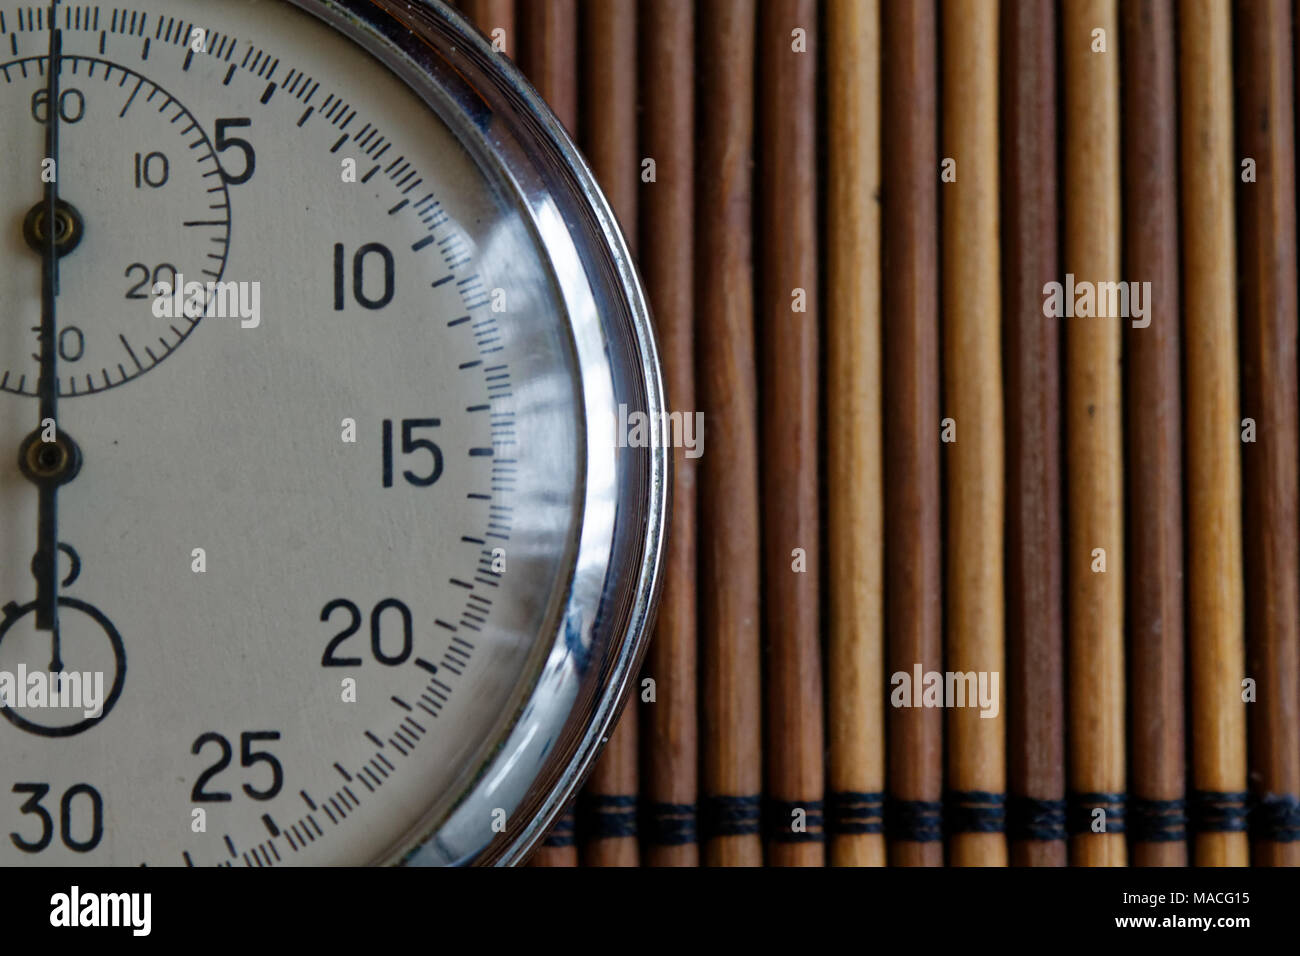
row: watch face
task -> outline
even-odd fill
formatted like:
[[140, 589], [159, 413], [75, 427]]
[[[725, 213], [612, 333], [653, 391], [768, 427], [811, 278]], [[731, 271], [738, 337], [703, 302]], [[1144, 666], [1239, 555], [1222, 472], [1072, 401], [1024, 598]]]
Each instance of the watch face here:
[[12, 449], [0, 492], [4, 616], [0, 626], [1, 863], [14, 864], [283, 865], [518, 858], [575, 783], [635, 661], [656, 575], [666, 459], [658, 452], [616, 449], [617, 405], [653, 411], [661, 399], [643, 299], [603, 200], [532, 92], [443, 6], [422, 4], [144, 0], [126, 7], [89, 3], [49, 10], [0, 1], [0, 166], [3, 233], [0, 446]]

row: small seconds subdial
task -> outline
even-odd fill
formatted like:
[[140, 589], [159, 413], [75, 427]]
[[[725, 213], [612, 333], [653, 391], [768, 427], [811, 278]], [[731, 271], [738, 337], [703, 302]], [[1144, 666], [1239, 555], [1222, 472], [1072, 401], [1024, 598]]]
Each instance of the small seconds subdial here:
[[[77, 268], [62, 269], [59, 289], [58, 394], [63, 398], [99, 392], [141, 376], [171, 354], [200, 322], [202, 317], [154, 315], [154, 287], [159, 284], [219, 282], [225, 269], [230, 235], [230, 204], [227, 187], [250, 173], [251, 154], [240, 151], [238, 130], [218, 119], [211, 134], [228, 150], [231, 169], [224, 169], [208, 131], [181, 101], [143, 73], [100, 57], [71, 53], [64, 57], [58, 103], [50, 104], [45, 87], [46, 56], [27, 56], [0, 62], [0, 103], [7, 115], [25, 117], [36, 131], [56, 108], [64, 137], [59, 169], [39, 154], [39, 136], [11, 137], [0, 143], [0, 216], [19, 222], [30, 210], [24, 208], [35, 169], [68, 184], [59, 194], [68, 205], [68, 218], [57, 227], [79, 229], [78, 241], [65, 253], [77, 261]], [[39, 367], [39, 316], [26, 304], [35, 273], [16, 268], [0, 271], [0, 302], [24, 302], [22, 315], [7, 317], [0, 390], [36, 396]], [[33, 262], [17, 245], [23, 239], [11, 231], [3, 251], [10, 262]]]

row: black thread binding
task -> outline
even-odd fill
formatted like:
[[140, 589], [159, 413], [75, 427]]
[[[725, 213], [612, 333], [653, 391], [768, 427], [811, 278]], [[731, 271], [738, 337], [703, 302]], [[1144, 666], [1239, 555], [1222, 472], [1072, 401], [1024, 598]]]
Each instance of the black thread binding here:
[[885, 810], [886, 832], [891, 840], [914, 842], [937, 842], [943, 839], [943, 802], [897, 800], [891, 797], [886, 803]]
[[1130, 829], [1133, 841], [1142, 843], [1179, 842], [1185, 840], [1187, 824], [1186, 801], [1181, 799], [1167, 800], [1154, 800], [1134, 796], [1129, 799]]
[[1191, 795], [1191, 818], [1193, 829], [1197, 832], [1243, 832], [1247, 830], [1250, 811], [1250, 795], [1245, 792], [1230, 792], [1194, 790]]
[[946, 795], [945, 814], [945, 825], [949, 833], [1000, 833], [1005, 831], [1006, 821], [1006, 794], [983, 791], [948, 791]]
[[580, 798], [578, 811], [584, 841], [598, 839], [632, 837], [637, 837], [637, 797], [633, 795], [612, 795], [592, 794], [584, 791]]
[[556, 820], [543, 840], [543, 846], [554, 848], [565, 848], [575, 846], [575, 828], [574, 817], [571, 811], [567, 811]]
[[884, 832], [883, 810], [884, 796], [883, 792], [867, 792], [845, 791], [828, 794], [826, 831], [833, 834], [878, 834]]
[[707, 838], [725, 836], [759, 834], [760, 824], [761, 797], [756, 795], [750, 796], [736, 796], [715, 795], [705, 797], [700, 808], [700, 827]]
[[697, 842], [697, 808], [695, 804], [655, 803], [645, 806], [642, 824], [643, 839], [650, 845], [665, 846], [675, 846], [693, 844]]
[[[823, 816], [824, 806], [822, 801], [781, 801], [769, 798], [765, 801], [764, 818], [766, 837], [773, 842], [790, 843], [824, 842], [824, 821]], [[794, 822], [798, 819], [795, 814], [798, 809], [803, 811], [803, 830], [797, 831], [793, 829]]]
[[1008, 832], [1012, 839], [1038, 841], [1063, 841], [1066, 837], [1066, 801], [1062, 799], [1050, 800], [1012, 794], [1008, 802]]
[[1300, 840], [1300, 799], [1291, 794], [1268, 794], [1258, 799], [1251, 812], [1250, 828], [1252, 837], [1257, 840], [1288, 843]]
[[1125, 813], [1126, 795], [1121, 792], [1116, 793], [1094, 792], [1073, 792], [1068, 795], [1067, 808], [1067, 830], [1072, 835], [1092, 833], [1093, 810], [1102, 809], [1105, 813], [1105, 834], [1125, 834]]

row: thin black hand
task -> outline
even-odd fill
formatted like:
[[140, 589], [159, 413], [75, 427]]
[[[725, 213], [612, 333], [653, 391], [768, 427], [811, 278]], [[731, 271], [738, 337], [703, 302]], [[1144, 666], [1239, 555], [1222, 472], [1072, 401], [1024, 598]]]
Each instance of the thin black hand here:
[[[58, 288], [58, 227], [59, 122], [60, 118], [59, 81], [62, 47], [62, 32], [56, 28], [57, 0], [50, 5], [50, 38], [47, 71], [47, 92], [46, 157], [52, 161], [53, 174], [45, 184], [45, 227], [42, 278], [42, 312], [40, 332], [40, 368], [37, 387], [42, 431], [46, 422], [53, 422], [57, 437], [57, 407], [58, 389], [57, 368], [56, 299]], [[36, 628], [52, 632], [52, 672], [62, 671], [60, 639], [58, 623], [58, 562], [57, 481], [42, 481], [39, 485], [38, 547], [32, 567], [37, 583]]]

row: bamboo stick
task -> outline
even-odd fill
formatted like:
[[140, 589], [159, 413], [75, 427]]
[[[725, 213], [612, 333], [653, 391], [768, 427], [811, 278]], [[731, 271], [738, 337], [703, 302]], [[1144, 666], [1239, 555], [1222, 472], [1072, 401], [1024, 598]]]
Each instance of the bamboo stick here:
[[1199, 804], [1195, 850], [1197, 865], [1246, 865], [1248, 853], [1240, 796], [1246, 787], [1245, 715], [1240, 683], [1244, 675], [1240, 471], [1240, 442], [1236, 364], [1236, 283], [1234, 233], [1234, 169], [1231, 105], [1230, 9], [1226, 0], [1184, 0], [1179, 9], [1182, 141], [1181, 145], [1184, 288], [1186, 328], [1189, 599], [1194, 803]]
[[[1120, 351], [1120, 319], [1091, 316], [1067, 317], [1067, 446], [1069, 505], [1068, 559], [1071, 615], [1069, 645], [1070, 778], [1076, 814], [1071, 843], [1072, 862], [1083, 865], [1125, 865], [1126, 849], [1122, 827], [1125, 780], [1123, 626], [1123, 583], [1124, 565]], [[1116, 282], [1120, 281], [1119, 38], [1115, 0], [1064, 0], [1062, 21], [1066, 116], [1065, 159], [1066, 194], [1065, 268], [1079, 282]], [[1104, 821], [1105, 833], [1093, 829]]]
[[1296, 531], [1300, 442], [1297, 438], [1297, 307], [1294, 113], [1291, 4], [1284, 0], [1265, 0], [1237, 16], [1238, 160], [1249, 158], [1255, 163], [1255, 182], [1237, 185], [1241, 201], [1240, 261], [1242, 414], [1256, 422], [1256, 442], [1242, 444], [1245, 488], [1245, 572], [1249, 676], [1257, 681], [1258, 700], [1249, 707], [1252, 788], [1260, 803], [1253, 852], [1256, 865], [1300, 865], [1296, 802], [1300, 789], [1300, 610], [1300, 552]]
[[1001, 365], [1001, 302], [998, 230], [997, 8], [983, 0], [943, 0], [943, 146], [952, 179], [940, 186], [943, 203], [944, 411], [955, 428], [946, 444], [948, 536], [946, 669], [959, 674], [974, 673], [993, 699], [987, 708], [978, 696], [948, 710], [949, 859], [952, 865], [1006, 866], [1005, 826], [1005, 731], [1000, 678], [1004, 669], [1003, 518], [1004, 509]]
[[1064, 816], [1065, 766], [1063, 662], [1061, 431], [1059, 348], [1061, 324], [1043, 315], [1043, 287], [1059, 279], [1056, 14], [1054, 4], [1005, 1], [1001, 4], [1003, 85], [1001, 118], [1003, 181], [1003, 311], [1006, 340], [1007, 472], [1007, 583], [1009, 827], [1013, 865], [1064, 866], [1066, 861]]
[[[694, 208], [695, 30], [693, 0], [642, 0], [639, 9], [641, 29], [640, 69], [644, 106], [641, 123], [641, 151], [656, 162], [655, 181], [642, 184], [640, 265], [656, 323], [667, 391], [674, 408], [695, 419], [693, 276], [694, 272]], [[656, 681], [656, 702], [647, 708], [642, 722], [645, 776], [643, 786], [651, 827], [644, 835], [646, 864], [661, 866], [696, 866], [700, 862], [695, 823], [698, 792], [696, 696], [696, 499], [697, 461], [680, 448], [674, 452], [673, 511], [664, 586], [655, 635], [648, 653], [646, 673]]]
[[501, 30], [500, 38], [503, 46], [502, 52], [510, 56], [515, 55], [515, 7], [514, 0], [460, 0], [460, 7], [471, 21], [490, 39], [496, 40], [495, 31]]
[[830, 601], [828, 688], [829, 788], [826, 819], [833, 865], [885, 866], [886, 859], [881, 815], [885, 775], [883, 529], [880, 262], [880, 12], [878, 0], [830, 0], [826, 13], [829, 163], [827, 185], [827, 444], [829, 496], [828, 545]]
[[1126, 432], [1129, 553], [1126, 562], [1130, 653], [1130, 691], [1132, 791], [1128, 822], [1135, 866], [1186, 866], [1183, 622], [1183, 573], [1180, 336], [1178, 238], [1177, 109], [1173, 0], [1130, 0], [1123, 5], [1123, 28], [1125, 279], [1151, 283], [1145, 318], [1127, 323], [1124, 333], [1127, 360]]
[[771, 815], [766, 844], [769, 865], [821, 866], [824, 862], [823, 809], [823, 712], [819, 609], [820, 543], [818, 425], [819, 400], [817, 212], [817, 9], [813, 0], [768, 0], [760, 6], [760, 69], [762, 220], [762, 260], [763, 445], [766, 451], [762, 485], [767, 654], [764, 691], [767, 708], [766, 789]]
[[[592, 168], [611, 205], [634, 252], [636, 243], [638, 170], [636, 124], [637, 91], [636, 0], [584, 0], [580, 8], [583, 18], [582, 45], [583, 100], [586, 105], [581, 120], [583, 147]], [[582, 864], [592, 866], [639, 866], [636, 819], [638, 784], [637, 748], [639, 697], [635, 688], [586, 785], [583, 804], [586, 810]]]
[[582, 69], [584, 109], [581, 122], [583, 148], [594, 172], [622, 225], [625, 236], [635, 252], [637, 239], [639, 172], [637, 128], [637, 0], [582, 0]]
[[[936, 32], [934, 3], [911, 0], [885, 0], [882, 19], [883, 107], [882, 139], [890, 145], [883, 155], [883, 259], [885, 448], [886, 579], [889, 668], [892, 675], [942, 670], [940, 532], [938, 290], [936, 91]], [[940, 821], [943, 779], [943, 722], [938, 708], [891, 705], [889, 716], [889, 835], [891, 864], [941, 866], [943, 862]], [[891, 703], [912, 704], [901, 683], [891, 691]]]
[[762, 865], [762, 848], [758, 833], [761, 763], [758, 451], [754, 342], [753, 275], [751, 253], [755, 6], [752, 0], [702, 0], [697, 24], [704, 56], [700, 60], [700, 99], [703, 126], [710, 133], [700, 139], [697, 172], [697, 389], [705, 420], [708, 450], [700, 468], [700, 495], [703, 685], [702, 705], [705, 860], [712, 865]]
[[578, 129], [578, 92], [577, 59], [578, 27], [576, 0], [522, 0], [518, 7], [519, 58], [525, 73], [565, 127], [572, 133]]

